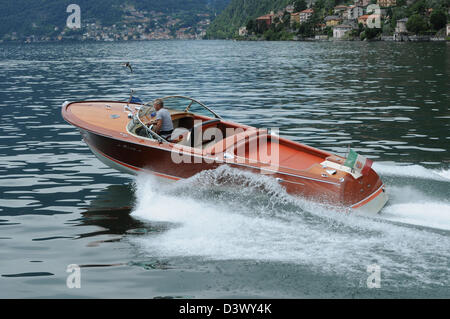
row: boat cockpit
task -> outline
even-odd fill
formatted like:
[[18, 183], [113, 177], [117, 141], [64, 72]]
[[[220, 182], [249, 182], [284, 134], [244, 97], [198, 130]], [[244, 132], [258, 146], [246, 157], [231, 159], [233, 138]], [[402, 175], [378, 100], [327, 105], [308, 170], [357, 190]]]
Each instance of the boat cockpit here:
[[[153, 131], [153, 127], [156, 123], [156, 112], [153, 106], [153, 102], [142, 105], [134, 115], [133, 120], [129, 122], [127, 129], [131, 134], [165, 143], [173, 143], [190, 147], [204, 149], [228, 137], [232, 131], [226, 129], [230, 128], [236, 129], [239, 126], [234, 126], [230, 123], [225, 123], [221, 117], [204, 104], [191, 98], [182, 96], [169, 96], [162, 98], [165, 107], [170, 113], [174, 129], [171, 135], [165, 138]], [[232, 133], [235, 134], [235, 129]]]

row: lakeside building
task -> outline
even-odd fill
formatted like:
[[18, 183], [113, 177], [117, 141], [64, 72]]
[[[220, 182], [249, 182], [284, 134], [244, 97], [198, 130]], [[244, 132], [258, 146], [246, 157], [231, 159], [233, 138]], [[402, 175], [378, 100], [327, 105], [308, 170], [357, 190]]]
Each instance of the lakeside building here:
[[316, 40], [323, 41], [327, 41], [328, 39], [328, 35], [315, 35], [314, 39]]
[[394, 33], [393, 38], [394, 41], [407, 41], [409, 40], [408, 33], [406, 25], [408, 18], [402, 18], [404, 19], [397, 20], [397, 22]]
[[395, 33], [407, 33], [407, 29], [406, 24], [408, 20], [408, 18], [402, 18], [404, 19], [397, 20], [397, 23], [395, 29]]
[[291, 26], [296, 23], [300, 23], [300, 12], [295, 12], [297, 13], [291, 13], [290, 18], [290, 22]]
[[239, 36], [246, 36], [248, 35], [248, 31], [246, 27], [245, 26], [238, 29], [240, 30], [238, 32]]
[[355, 5], [351, 5], [353, 6], [349, 6], [346, 12], [346, 18], [349, 20], [355, 20], [359, 18], [360, 16], [364, 15], [364, 7]]
[[395, 6], [396, 4], [396, 0], [377, 0], [377, 4], [381, 7], [388, 7]]
[[322, 23], [317, 24], [314, 28], [314, 31], [317, 32], [318, 32], [322, 31], [326, 29], [326, 24]]
[[371, 14], [373, 15], [369, 15], [365, 14], [367, 15], [363, 15], [359, 17], [358, 18], [358, 24], [360, 23], [364, 26], [366, 27], [368, 24], [369, 19], [373, 22], [377, 19], [381, 19], [381, 16], [379, 15]]
[[341, 17], [334, 15], [333, 16], [329, 16], [325, 17], [324, 21], [325, 21], [326, 26], [335, 26], [339, 24], [342, 20]]
[[182, 27], [182, 20], [160, 12], [140, 10], [136, 10], [133, 6], [123, 6], [122, 11], [124, 14], [121, 20], [116, 24], [105, 26], [96, 21], [88, 19], [81, 26], [81, 30], [75, 34], [71, 34], [64, 28], [52, 27], [52, 35], [23, 35], [19, 38], [13, 34], [4, 36], [9, 41], [18, 40], [22, 40], [29, 43], [34, 42], [41, 42], [71, 40], [90, 41], [107, 41], [105, 42], [135, 40], [139, 41], [163, 39], [197, 39], [206, 35], [206, 30], [211, 22], [209, 13], [196, 14], [199, 18], [193, 24], [188, 27]]
[[310, 19], [314, 12], [314, 10], [312, 9], [308, 9], [301, 11], [299, 14], [299, 22], [302, 23], [306, 22]]
[[285, 11], [289, 13], [294, 13], [295, 8], [294, 5], [291, 4], [291, 5], [286, 6]]
[[450, 36], [450, 23], [446, 25], [446, 35], [449, 36]]
[[[356, 0], [353, 5], [339, 5], [334, 7], [334, 14], [325, 17], [321, 23], [316, 23], [313, 28], [314, 32], [321, 32], [326, 28], [331, 28], [333, 32], [333, 38], [338, 39], [348, 38], [347, 34], [351, 31], [358, 28], [358, 23], [365, 27], [374, 28], [381, 28], [381, 19], [386, 17], [389, 10], [389, 6], [395, 5], [396, 0], [377, 0], [379, 4], [386, 7], [380, 9], [379, 14], [365, 14], [369, 1], [374, 2], [371, 0]], [[310, 8], [299, 12], [289, 12], [285, 9], [284, 11], [279, 11], [275, 14], [273, 10], [268, 14], [256, 18], [256, 22], [259, 27], [269, 27], [274, 24], [278, 25], [289, 13], [290, 19], [291, 29], [286, 30], [292, 34], [296, 33], [292, 26], [297, 23], [301, 25], [311, 19], [314, 13], [314, 9]], [[411, 37], [407, 30], [406, 26], [407, 18], [398, 20], [393, 36], [384, 36], [384, 41], [409, 41]], [[239, 35], [244, 37], [248, 35], [248, 31], [244, 26], [239, 29]], [[447, 37], [450, 32], [450, 23], [446, 28]], [[414, 41], [422, 41], [422, 39], [416, 40]], [[294, 39], [298, 38], [294, 35]]]
[[343, 38], [353, 29], [351, 25], [345, 24], [341, 24], [343, 25], [338, 25], [333, 28], [333, 38], [337, 39], [341, 39]]
[[343, 17], [346, 12], [347, 12], [348, 8], [348, 6], [344, 5], [339, 5], [334, 7], [334, 14], [339, 16], [342, 17]]
[[362, 7], [366, 7], [370, 4], [370, 0], [357, 0], [356, 2], [355, 0], [355, 5], [358, 6]]
[[357, 18], [357, 19], [359, 25], [360, 23], [364, 25], [365, 26], [366, 26], [368, 17], [370, 16], [368, 15], [363, 15]]
[[261, 16], [257, 18], [256, 19], [257, 24], [260, 25], [260, 26], [265, 24], [268, 28], [273, 22], [274, 16], [273, 11], [272, 13], [262, 16]]

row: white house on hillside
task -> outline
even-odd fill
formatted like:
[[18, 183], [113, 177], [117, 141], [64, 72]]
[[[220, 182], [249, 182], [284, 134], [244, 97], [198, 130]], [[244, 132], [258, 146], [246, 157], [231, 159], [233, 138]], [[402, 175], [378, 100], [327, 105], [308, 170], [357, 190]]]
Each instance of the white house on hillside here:
[[239, 36], [247, 36], [248, 34], [247, 28], [244, 26], [245, 27], [240, 27], [238, 33], [239, 31]]
[[352, 26], [343, 24], [341, 25], [335, 26], [333, 29], [333, 38], [338, 39], [339, 39], [343, 38], [346, 34], [352, 30]]
[[397, 20], [397, 23], [395, 29], [395, 33], [401, 34], [402, 33], [407, 33], [406, 22], [407, 24], [408, 18], [404, 18], [402, 19]]

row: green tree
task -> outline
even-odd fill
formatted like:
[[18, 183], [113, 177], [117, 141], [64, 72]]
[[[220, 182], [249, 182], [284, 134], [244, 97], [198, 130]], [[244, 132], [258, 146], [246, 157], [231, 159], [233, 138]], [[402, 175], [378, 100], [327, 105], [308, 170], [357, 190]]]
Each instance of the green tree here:
[[333, 36], [333, 29], [329, 27], [327, 29], [327, 36], [330, 38], [334, 37]]
[[325, 0], [317, 0], [313, 5], [314, 10], [315, 12], [319, 11], [324, 8], [325, 8]]
[[354, 29], [351, 30], [350, 35], [353, 37], [359, 37], [364, 30], [364, 25], [361, 23], [359, 23], [358, 26], [358, 28]]
[[264, 33], [264, 38], [269, 41], [275, 41], [279, 39], [279, 37], [277, 33], [272, 29], [270, 29], [265, 32]]
[[307, 8], [307, 4], [305, 0], [296, 0], [294, 3], [294, 10], [295, 12], [299, 12], [305, 10]]
[[286, 11], [285, 10], [282, 18], [284, 27], [285, 26], [286, 27], [290, 26], [291, 18], [290, 13], [289, 13]]
[[393, 33], [393, 31], [391, 25], [388, 23], [387, 23], [383, 25], [382, 30], [382, 34], [385, 35], [392, 35]]
[[324, 6], [326, 10], [331, 11], [329, 12], [330, 14], [333, 10], [336, 4], [336, 0], [325, 0], [325, 4]]
[[249, 20], [247, 23], [246, 27], [249, 34], [250, 34], [254, 32], [256, 32], [257, 25], [255, 20]]
[[430, 16], [430, 23], [432, 26], [434, 30], [439, 30], [445, 27], [445, 26], [447, 22], [447, 18], [446, 14], [442, 11], [440, 10], [436, 10], [438, 11], [433, 11], [433, 12]]
[[381, 29], [379, 28], [372, 28], [366, 27], [364, 31], [365, 35], [365, 37], [369, 40], [376, 38], [381, 32]]
[[316, 11], [314, 11], [309, 20], [309, 22], [313, 24], [314, 25], [316, 25], [322, 22], [322, 17], [320, 17], [318, 12]]
[[258, 34], [262, 34], [268, 30], [269, 28], [266, 23], [257, 23], [256, 26], [255, 32]]
[[[246, 24], [249, 19], [255, 19], [260, 16], [267, 14], [271, 11], [277, 11], [282, 9], [294, 1], [290, 0], [220, 0], [222, 2], [227, 1], [228, 5], [226, 7], [212, 22], [207, 31], [207, 38], [218, 38], [218, 34], [225, 34], [229, 36], [236, 33], [239, 28]], [[218, 2], [219, 0], [201, 0], [208, 3]], [[194, 1], [195, 0], [184, 1], [176, 0], [179, 4], [182, 3]]]
[[363, 24], [361, 23], [359, 23], [358, 26], [358, 30], [359, 34], [364, 31], [364, 27], [365, 28]]
[[408, 13], [406, 8], [398, 7], [392, 9], [392, 16], [390, 20], [391, 26], [394, 30], [395, 26], [396, 28], [397, 20], [404, 18], [408, 16]]
[[409, 18], [407, 24], [406, 23], [407, 30], [416, 34], [427, 30], [428, 28], [427, 24], [425, 20], [422, 16], [418, 14], [415, 14], [410, 17]]
[[366, 34], [364, 30], [363, 32], [360, 33], [360, 40], [364, 40], [366, 38]]
[[426, 10], [427, 6], [427, 5], [425, 0], [421, 0], [416, 2], [410, 7], [411, 12], [417, 14], [424, 14]]
[[308, 22], [300, 24], [300, 26], [298, 32], [299, 35], [305, 37], [309, 37], [314, 36], [314, 28], [312, 23]]

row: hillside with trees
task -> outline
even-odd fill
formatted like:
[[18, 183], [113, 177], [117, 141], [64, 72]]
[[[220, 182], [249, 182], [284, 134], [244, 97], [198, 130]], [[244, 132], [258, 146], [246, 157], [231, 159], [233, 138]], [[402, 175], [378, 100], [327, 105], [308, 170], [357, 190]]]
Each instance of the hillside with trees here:
[[[338, 25], [345, 25], [351, 29], [343, 39], [357, 39], [366, 40], [378, 39], [382, 36], [393, 36], [398, 20], [408, 18], [406, 26], [409, 35], [445, 36], [445, 27], [449, 19], [448, 15], [450, 0], [398, 0], [388, 7], [381, 7], [381, 24], [379, 28], [369, 27], [366, 23], [362, 24], [356, 17], [348, 19], [345, 12], [338, 14], [339, 22], [336, 24], [326, 23], [327, 18], [336, 17], [336, 8], [342, 7], [347, 8], [355, 4], [355, 0], [317, 0], [313, 1], [299, 0], [282, 1], [232, 0], [229, 5], [207, 30], [207, 38], [229, 38], [259, 40], [277, 40], [310, 39], [316, 36], [333, 37], [333, 29]], [[300, 23], [292, 20], [292, 14], [286, 11], [288, 4], [295, 6], [294, 13], [299, 12], [308, 8], [314, 11], [305, 22]], [[270, 13], [272, 10], [276, 13], [269, 23], [258, 23], [257, 18]], [[238, 29], [245, 26], [247, 36], [238, 36]], [[362, 15], [368, 16], [367, 8], [367, 3], [364, 7], [364, 13], [360, 13], [358, 17]], [[377, 0], [365, 2], [371, 4], [378, 4]]]
[[[177, 28], [193, 26], [202, 19], [202, 15], [208, 14], [211, 20], [227, 6], [230, 0], [104, 0], [79, 0], [75, 1], [71, 0], [0, 0], [1, 9], [0, 16], [0, 40], [6, 35], [13, 33], [19, 39], [30, 35], [43, 36], [41, 35], [51, 36], [65, 27], [66, 20], [69, 15], [66, 11], [68, 5], [74, 3], [80, 5], [82, 23], [95, 23], [101, 26], [108, 26], [122, 24], [130, 7], [135, 8], [137, 12], [149, 12], [159, 15], [162, 21], [165, 15], [170, 16], [178, 23]], [[153, 15], [148, 14], [149, 24], [143, 27], [152, 27]]]
[[216, 18], [208, 29], [206, 37], [220, 39], [232, 38], [240, 27], [245, 25], [249, 20], [268, 13], [273, 10], [279, 10], [285, 7], [293, 1], [291, 0], [231, 0], [230, 4], [224, 9], [220, 15]]

